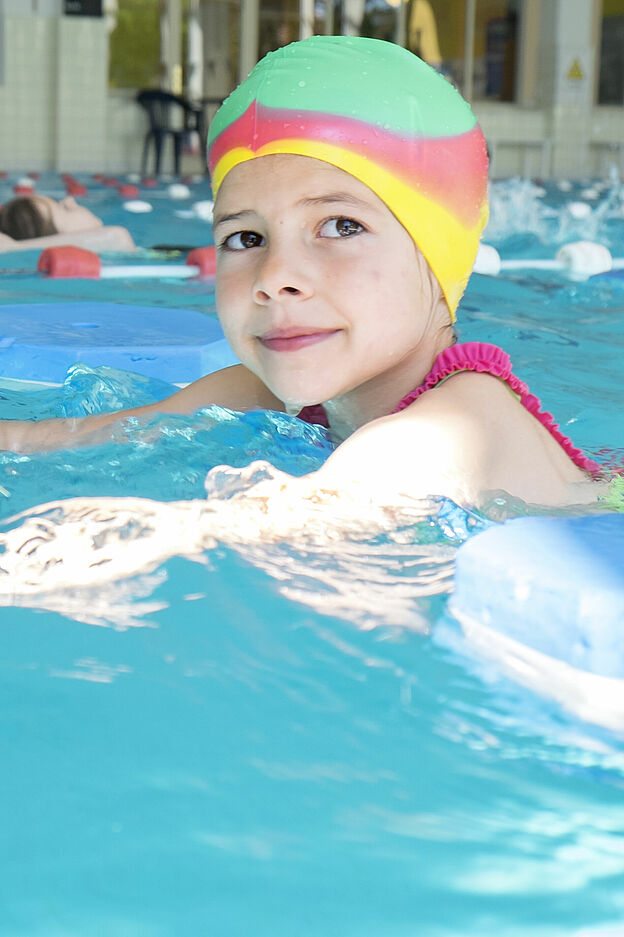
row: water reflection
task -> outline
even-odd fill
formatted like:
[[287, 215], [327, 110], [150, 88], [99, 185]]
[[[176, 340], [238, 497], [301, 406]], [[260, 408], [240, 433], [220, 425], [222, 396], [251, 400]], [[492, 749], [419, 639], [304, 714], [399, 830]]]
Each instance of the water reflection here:
[[151, 623], [149, 617], [165, 607], [150, 597], [168, 576], [163, 564], [176, 555], [210, 566], [209, 551], [219, 544], [227, 544], [275, 580], [284, 596], [324, 614], [344, 618], [365, 629], [382, 624], [425, 631], [430, 620], [430, 600], [450, 592], [454, 552], [467, 533], [460, 511], [455, 519], [444, 501], [406, 501], [403, 505], [379, 507], [364, 500], [337, 498], [333, 492], [320, 492], [304, 500], [284, 493], [299, 481], [260, 461], [244, 469], [218, 467], [207, 476], [208, 499], [165, 502], [139, 498], [78, 498], [56, 501], [25, 511], [5, 522], [0, 537], [0, 605], [48, 609], [78, 621], [121, 628]]

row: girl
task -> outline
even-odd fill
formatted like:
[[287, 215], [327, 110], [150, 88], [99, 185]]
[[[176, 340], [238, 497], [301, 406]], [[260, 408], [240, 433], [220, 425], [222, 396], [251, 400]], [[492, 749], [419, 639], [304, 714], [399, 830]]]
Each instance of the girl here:
[[213, 403], [236, 409], [271, 408], [310, 418], [311, 406], [329, 426], [339, 446], [321, 470], [302, 479], [283, 479], [277, 488], [281, 505], [317, 497], [320, 490], [351, 500], [355, 490], [371, 503], [388, 504], [442, 494], [461, 504], [480, 505], [499, 489], [532, 504], [561, 505], [596, 500], [598, 468], [564, 437], [525, 386], [512, 374], [508, 357], [500, 348], [480, 343], [454, 344], [453, 324], [487, 218], [487, 156], [484, 138], [470, 109], [450, 83], [414, 55], [391, 43], [354, 37], [313, 37], [269, 54], [223, 105], [212, 124], [209, 140], [210, 166], [216, 199], [214, 229], [218, 249], [217, 306], [224, 332], [242, 364], [207, 376], [161, 403], [77, 421], [4, 422], [0, 444], [21, 451], [85, 440], [119, 418], [162, 412], [190, 412]]
[[67, 196], [59, 201], [44, 195], [18, 196], [5, 204], [0, 210], [0, 252], [43, 248], [56, 245], [69, 244], [100, 250], [133, 250], [134, 244], [133, 239], [125, 228], [118, 226], [103, 226], [102, 221], [87, 208], [81, 205], [71, 196]]

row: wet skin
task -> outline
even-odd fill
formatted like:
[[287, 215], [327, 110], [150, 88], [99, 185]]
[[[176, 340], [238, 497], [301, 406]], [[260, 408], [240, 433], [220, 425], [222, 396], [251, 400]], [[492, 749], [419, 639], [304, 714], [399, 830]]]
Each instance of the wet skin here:
[[392, 410], [401, 397], [416, 385], [439, 350], [450, 342], [450, 332], [441, 340], [440, 330], [451, 324], [447, 308], [439, 299], [439, 289], [409, 235], [380, 199], [358, 180], [331, 165], [304, 156], [279, 155], [248, 161], [231, 170], [219, 191], [215, 213], [215, 240], [218, 247], [217, 306], [226, 337], [242, 362], [294, 413], [306, 405], [327, 401], [327, 409], [351, 423], [351, 429]]
[[35, 196], [34, 200], [41, 211], [52, 223], [57, 233], [62, 234], [68, 234], [86, 231], [102, 226], [102, 221], [86, 207], [77, 203], [73, 196], [68, 196], [58, 201], [47, 196]]

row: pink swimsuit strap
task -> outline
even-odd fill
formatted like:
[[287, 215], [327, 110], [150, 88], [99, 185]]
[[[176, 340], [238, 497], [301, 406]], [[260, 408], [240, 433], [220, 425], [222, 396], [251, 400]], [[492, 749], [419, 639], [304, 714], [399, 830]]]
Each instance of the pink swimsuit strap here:
[[575, 464], [583, 470], [595, 475], [603, 474], [599, 464], [589, 458], [562, 433], [551, 414], [541, 409], [541, 402], [535, 395], [531, 394], [526, 384], [513, 374], [510, 356], [496, 345], [479, 342], [468, 342], [454, 345], [446, 349], [437, 357], [431, 370], [424, 380], [422, 384], [402, 399], [391, 413], [397, 413], [406, 408], [424, 393], [434, 388], [442, 381], [453, 374], [463, 371], [472, 371], [489, 374], [504, 381], [519, 398], [521, 403], [549, 432]]

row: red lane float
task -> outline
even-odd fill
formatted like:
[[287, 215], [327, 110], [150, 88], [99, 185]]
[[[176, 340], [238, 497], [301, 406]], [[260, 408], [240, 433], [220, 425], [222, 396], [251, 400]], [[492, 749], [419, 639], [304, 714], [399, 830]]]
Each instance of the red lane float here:
[[45, 249], [41, 254], [36, 269], [52, 278], [79, 278], [114, 279], [155, 278], [176, 278], [185, 279], [192, 278], [209, 279], [214, 278], [216, 267], [216, 250], [214, 246], [195, 249], [189, 253], [185, 264], [164, 264], [120, 265], [102, 266], [100, 257], [92, 251], [72, 246], [59, 246]]
[[118, 192], [120, 196], [127, 198], [136, 198], [139, 194], [139, 189], [137, 185], [131, 184], [123, 184], [118, 186]]
[[76, 196], [84, 196], [88, 194], [87, 188], [83, 184], [79, 182], [74, 180], [74, 181], [66, 183], [66, 191], [67, 195]]
[[189, 252], [186, 259], [186, 264], [199, 267], [199, 278], [206, 278], [214, 277], [216, 272], [216, 250], [215, 246], [208, 246], [206, 247], [196, 248]]
[[91, 251], [82, 248], [71, 246], [60, 246], [43, 250], [37, 264], [37, 271], [46, 273], [53, 278], [99, 278], [101, 270], [101, 261], [98, 255]]

